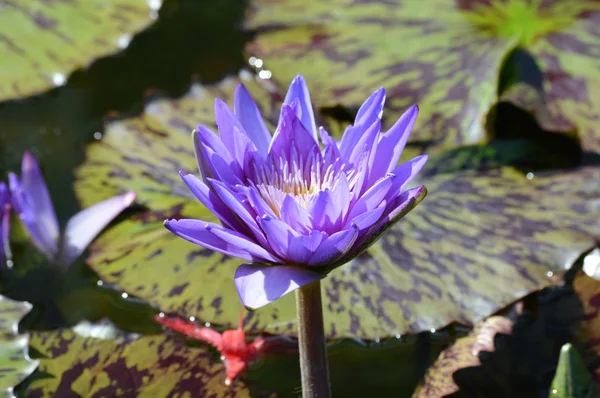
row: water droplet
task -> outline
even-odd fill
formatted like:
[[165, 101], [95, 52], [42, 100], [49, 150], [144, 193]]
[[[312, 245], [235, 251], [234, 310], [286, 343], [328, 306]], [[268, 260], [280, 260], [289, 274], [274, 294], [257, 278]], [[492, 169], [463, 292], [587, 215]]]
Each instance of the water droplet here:
[[263, 65], [264, 64], [262, 59], [256, 59], [256, 60], [254, 64], [255, 67], [257, 68], [261, 68]]
[[553, 389], [552, 392], [553, 394], [557, 394], [558, 392], [558, 390], [557, 389]]
[[14, 262], [12, 260], [8, 260], [7, 259], [6, 264], [8, 268], [12, 268], [14, 266]]
[[395, 338], [396, 336], [396, 339], [400, 339], [401, 337], [401, 335], [400, 334], [396, 334]]
[[162, 312], [160, 312], [159, 315], [159, 317], [164, 318], [165, 316], [166, 315]]
[[93, 139], [100, 140], [102, 137], [102, 133], [98, 132], [95, 132], [93, 136], [95, 138]]
[[378, 338], [375, 338], [375, 342], [378, 343], [380, 342], [380, 338], [376, 337]]
[[195, 321], [195, 317], [194, 316], [190, 316], [189, 319], [192, 323], [193, 322]]
[[61, 86], [65, 84], [66, 82], [66, 77], [64, 74], [60, 73], [54, 73], [52, 76], [52, 81], [55, 86]]
[[254, 66], [257, 59], [258, 58], [251, 56], [253, 57], [250, 57], [248, 61], [250, 65]]
[[248, 81], [252, 79], [252, 75], [249, 71], [242, 69], [239, 73], [239, 77], [241, 80]]
[[431, 328], [430, 331], [431, 333], [435, 333], [436, 331], [436, 329], [435, 328]]
[[162, 0], [148, 0], [148, 5], [150, 9], [155, 10], [159, 10], [162, 5]]
[[133, 36], [130, 34], [127, 34], [120, 36], [117, 41], [117, 46], [122, 49], [126, 48], [129, 44], [131, 41]]
[[220, 358], [220, 360], [223, 360], [221, 361], [225, 360], [225, 356], [221, 355]]
[[551, 277], [555, 274], [551, 271], [549, 271], [546, 273], [547, 277]]
[[98, 280], [97, 282], [97, 286], [103, 286], [104, 282], [102, 280]]
[[526, 177], [528, 180], [532, 180], [534, 177], [534, 173], [530, 172], [529, 171], [526, 175]]
[[122, 298], [126, 299], [128, 296], [128, 294], [124, 292], [121, 296], [122, 296]]
[[211, 326], [210, 322], [206, 322], [205, 325], [206, 327], [210, 327]]
[[272, 72], [268, 70], [263, 70], [258, 73], [259, 78], [266, 80], [270, 79], [272, 75]]

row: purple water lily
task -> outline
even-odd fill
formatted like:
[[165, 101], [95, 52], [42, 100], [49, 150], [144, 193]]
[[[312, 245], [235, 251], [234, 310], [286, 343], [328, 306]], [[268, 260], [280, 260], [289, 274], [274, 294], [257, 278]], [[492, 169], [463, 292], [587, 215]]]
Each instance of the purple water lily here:
[[9, 242], [10, 213], [10, 193], [5, 183], [0, 182], [0, 262], [3, 264], [10, 259], [11, 256]]
[[61, 236], [57, 217], [44, 179], [34, 156], [29, 153], [25, 153], [22, 160], [22, 171], [21, 180], [15, 173], [9, 173], [9, 183], [12, 207], [19, 216], [34, 245], [51, 261], [67, 267], [78, 257], [93, 240], [111, 221], [135, 200], [135, 192], [129, 192], [98, 203], [77, 213], [68, 221], [63, 235]]
[[373, 93], [360, 108], [353, 125], [347, 128], [339, 144], [321, 127], [317, 129], [307, 86], [302, 76], [297, 76], [291, 84], [282, 106], [278, 126], [272, 138], [256, 105], [243, 85], [239, 85], [235, 91], [233, 112], [222, 100], [215, 100], [215, 113], [219, 136], [200, 124], [194, 132], [194, 142], [202, 181], [193, 175], [181, 173], [183, 180], [202, 203], [218, 217], [223, 225], [192, 219], [168, 220], [164, 223], [170, 231], [191, 242], [222, 253], [251, 261], [240, 266], [235, 273], [235, 284], [242, 303], [249, 309], [259, 308], [304, 285], [322, 278], [330, 271], [357, 256], [378, 238], [383, 232], [420, 202], [427, 192], [424, 186], [406, 190], [407, 186], [428, 159], [425, 155], [396, 166], [418, 114], [418, 108], [414, 105], [385, 133], [380, 132], [385, 93], [383, 87]]

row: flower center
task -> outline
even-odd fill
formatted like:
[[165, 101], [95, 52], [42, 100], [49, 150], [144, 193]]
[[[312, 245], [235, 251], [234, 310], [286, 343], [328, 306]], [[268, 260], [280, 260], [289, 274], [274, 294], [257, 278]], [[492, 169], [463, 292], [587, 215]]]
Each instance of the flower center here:
[[280, 210], [286, 196], [291, 195], [299, 205], [306, 209], [321, 191], [332, 188], [336, 175], [343, 169], [333, 164], [326, 165], [318, 161], [317, 156], [312, 156], [304, 162], [300, 159], [289, 162], [282, 158], [267, 163], [261, 168], [256, 170], [254, 181], [250, 183], [255, 187], [261, 196], [277, 216], [281, 216]]

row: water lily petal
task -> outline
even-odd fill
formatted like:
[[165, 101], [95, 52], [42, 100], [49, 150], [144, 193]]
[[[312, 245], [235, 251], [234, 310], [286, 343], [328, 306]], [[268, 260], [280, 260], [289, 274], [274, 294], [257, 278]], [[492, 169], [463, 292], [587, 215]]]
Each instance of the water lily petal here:
[[371, 184], [395, 168], [399, 160], [418, 115], [418, 107], [415, 105], [408, 109], [390, 129], [385, 133], [381, 135], [379, 140], [376, 144], [375, 153], [375, 159], [377, 160], [369, 172], [368, 184]]
[[291, 105], [284, 104], [282, 107], [280, 121], [270, 146], [269, 149], [269, 155], [274, 158], [282, 158], [289, 161], [292, 157], [291, 148], [295, 146], [298, 156], [306, 159], [312, 153], [318, 152], [320, 155], [320, 150], [317, 141], [313, 136], [303, 125], [298, 118]]
[[360, 137], [356, 141], [354, 146], [345, 152], [341, 152], [341, 156], [351, 165], [357, 165], [363, 156], [370, 158], [375, 145], [376, 140], [380, 134], [381, 126], [381, 120], [377, 119], [374, 123], [367, 128], [362, 130]]
[[288, 257], [288, 249], [291, 240], [298, 235], [288, 224], [276, 218], [266, 216], [258, 219], [258, 222], [265, 234], [268, 242], [273, 252], [277, 254], [280, 258], [285, 259]]
[[349, 158], [351, 153], [357, 145], [363, 134], [368, 127], [373, 125], [377, 120], [381, 121], [382, 114], [385, 101], [386, 93], [384, 88], [380, 88], [372, 94], [360, 107], [353, 125], [347, 127], [342, 137], [339, 148], [342, 155], [345, 159]]
[[267, 128], [256, 104], [243, 84], [239, 84], [234, 94], [234, 113], [244, 128], [247, 135], [252, 141], [263, 158], [267, 155], [269, 144], [271, 140], [271, 136]]
[[308, 263], [311, 266], [324, 266], [334, 262], [349, 251], [359, 235], [359, 229], [356, 225], [352, 225], [347, 229], [336, 232], [323, 241], [311, 258]]
[[229, 151], [234, 159], [236, 159], [240, 167], [243, 168], [247, 150], [257, 152], [256, 147], [248, 135], [243, 126], [231, 110], [228, 105], [221, 100], [217, 98], [214, 105], [215, 116], [220, 138], [224, 145]]
[[375, 208], [367, 211], [359, 215], [354, 217], [347, 220], [345, 227], [355, 224], [361, 232], [368, 229], [378, 221], [380, 220], [385, 211], [387, 207], [387, 202], [388, 201], [384, 200]]
[[306, 235], [302, 235], [291, 238], [288, 249], [288, 257], [293, 264], [306, 265], [323, 240], [327, 238], [327, 234], [322, 231], [312, 230]]
[[218, 217], [221, 222], [233, 229], [239, 230], [244, 227], [241, 222], [236, 216], [210, 188], [202, 181], [192, 174], [185, 174], [180, 170], [180, 176], [192, 192], [200, 201], [204, 206]]
[[263, 232], [259, 227], [256, 221], [256, 215], [251, 213], [242, 203], [244, 199], [238, 194], [232, 191], [229, 186], [220, 181], [209, 179], [215, 192], [227, 207], [232, 211], [234, 215], [242, 221], [245, 228], [237, 231], [246, 234], [250, 232], [260, 245], [265, 246], [267, 241]]
[[333, 195], [331, 190], [325, 189], [324, 191], [320, 191], [317, 195], [317, 199], [311, 203], [308, 210], [311, 215], [313, 229], [324, 231], [329, 234], [334, 232], [333, 230], [335, 225], [341, 220], [342, 215], [340, 207]]
[[356, 201], [349, 214], [348, 218], [350, 219], [355, 217], [378, 206], [380, 203], [386, 196], [391, 188], [396, 177], [395, 175], [391, 174], [379, 180], [372, 186]]
[[234, 159], [229, 151], [216, 134], [204, 126], [198, 125], [193, 134], [196, 156], [198, 161], [199, 169], [205, 182], [207, 178], [216, 178], [233, 184], [241, 182], [240, 178], [244, 178], [244, 174], [238, 162]]
[[290, 266], [268, 266], [257, 264], [243, 264], [237, 268], [235, 275], [235, 283], [237, 292], [242, 303], [247, 309], [252, 310], [262, 307], [295, 290], [311, 282], [322, 279], [324, 275], [312, 271], [305, 268]]
[[298, 117], [304, 127], [311, 135], [316, 143], [317, 139], [317, 130], [311, 101], [309, 91], [303, 76], [298, 75], [292, 80], [283, 103], [286, 104], [291, 104], [294, 100], [298, 100], [299, 105], [298, 110]]
[[281, 220], [287, 224], [296, 231], [302, 234], [306, 234], [310, 232], [312, 224], [310, 214], [301, 206], [297, 202], [291, 195], [287, 194], [283, 200], [280, 212], [281, 214]]
[[66, 226], [63, 241], [63, 245], [61, 262], [68, 267], [87, 247], [100, 232], [117, 216], [134, 202], [136, 196], [135, 192], [128, 192], [128, 193], [114, 197], [98, 203], [83, 210], [71, 217]]
[[165, 220], [165, 227], [178, 236], [200, 246], [228, 255], [252, 261], [266, 261], [278, 263], [282, 261], [277, 258], [255, 243], [251, 241], [245, 236], [235, 231], [228, 229], [216, 224], [194, 219], [183, 219], [179, 220]]
[[48, 191], [47, 186], [35, 157], [31, 153], [27, 152], [23, 155], [22, 164], [21, 187], [31, 201], [35, 214], [36, 222], [39, 226], [39, 230], [44, 236], [45, 242], [53, 249], [56, 254], [58, 240], [60, 235], [59, 225], [53, 204]]
[[36, 212], [29, 194], [25, 192], [17, 175], [12, 172], [8, 174], [9, 186], [11, 193], [11, 203], [13, 208], [18, 215], [32, 242], [38, 249], [43, 254], [50, 260], [54, 260], [58, 250], [58, 243], [40, 228], [41, 227], [36, 216]]
[[396, 177], [386, 196], [386, 197], [390, 202], [400, 195], [406, 187], [423, 167], [428, 159], [428, 155], [421, 155], [406, 162], [400, 165], [390, 173], [396, 176]]

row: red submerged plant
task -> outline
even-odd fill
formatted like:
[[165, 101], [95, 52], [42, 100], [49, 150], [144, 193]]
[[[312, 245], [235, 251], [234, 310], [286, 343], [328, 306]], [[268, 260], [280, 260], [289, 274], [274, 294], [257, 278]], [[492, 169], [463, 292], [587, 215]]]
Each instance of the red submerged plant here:
[[243, 313], [240, 313], [238, 329], [227, 330], [221, 333], [209, 327], [201, 326], [190, 320], [186, 320], [176, 317], [168, 317], [162, 314], [156, 316], [155, 320], [162, 325], [195, 340], [200, 340], [213, 346], [220, 352], [226, 368], [226, 374], [225, 385], [229, 385], [253, 362], [267, 354], [296, 352], [298, 348], [297, 341], [284, 336], [258, 336], [252, 342], [247, 343], [245, 333], [243, 329]]

